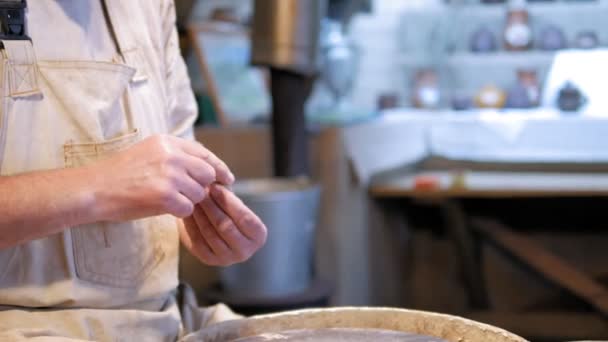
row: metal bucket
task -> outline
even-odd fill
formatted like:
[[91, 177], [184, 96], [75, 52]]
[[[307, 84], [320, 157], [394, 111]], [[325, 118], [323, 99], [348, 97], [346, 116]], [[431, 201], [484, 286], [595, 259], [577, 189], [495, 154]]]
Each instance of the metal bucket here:
[[267, 243], [249, 261], [220, 269], [220, 279], [225, 293], [257, 298], [273, 298], [300, 293], [308, 288], [312, 282], [312, 268], [314, 236], [321, 188], [304, 179], [261, 179], [237, 182], [232, 189], [262, 220], [268, 228]]
[[352, 329], [381, 329], [429, 336], [455, 342], [525, 342], [526, 340], [502, 329], [455, 316], [421, 311], [386, 308], [336, 308], [329, 309], [304, 310], [252, 317], [245, 319], [224, 322], [213, 325], [185, 339], [185, 342], [198, 341], [214, 342], [219, 341], [229, 341], [239, 338], [256, 336], [266, 334], [305, 329], [347, 328]]

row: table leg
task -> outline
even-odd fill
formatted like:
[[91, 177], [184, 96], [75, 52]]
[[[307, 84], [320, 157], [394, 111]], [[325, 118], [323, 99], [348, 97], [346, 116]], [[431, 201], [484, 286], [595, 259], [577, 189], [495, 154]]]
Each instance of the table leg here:
[[448, 232], [455, 245], [460, 262], [461, 271], [464, 278], [465, 287], [469, 297], [469, 305], [474, 309], [489, 309], [489, 304], [488, 297], [482, 272], [481, 257], [481, 247], [469, 226], [466, 214], [458, 200], [449, 200], [442, 201], [441, 206]]

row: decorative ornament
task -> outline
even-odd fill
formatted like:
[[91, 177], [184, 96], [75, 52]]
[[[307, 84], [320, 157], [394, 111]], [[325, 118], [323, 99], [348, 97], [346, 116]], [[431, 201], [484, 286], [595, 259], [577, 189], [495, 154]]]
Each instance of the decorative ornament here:
[[418, 108], [433, 109], [438, 108], [440, 103], [441, 98], [438, 76], [435, 70], [431, 69], [421, 69], [416, 72], [413, 82], [413, 87], [412, 102], [414, 106]]
[[497, 43], [496, 38], [493, 32], [486, 26], [483, 26], [476, 30], [471, 37], [470, 46], [471, 51], [478, 53], [484, 53], [491, 52], [497, 50]]
[[506, 49], [512, 51], [521, 51], [529, 49], [532, 44], [532, 31], [529, 22], [529, 15], [527, 10], [525, 1], [511, 1], [509, 6], [510, 8], [507, 14], [506, 23], [503, 35]]
[[506, 100], [506, 95], [505, 91], [494, 85], [487, 85], [482, 87], [475, 97], [474, 101], [476, 106], [480, 108], [503, 108], [505, 104]]
[[557, 104], [560, 110], [567, 112], [572, 112], [577, 111], [585, 104], [587, 100], [583, 94], [572, 82], [569, 81], [560, 89], [558, 97]]
[[563, 49], [567, 47], [567, 41], [565, 35], [562, 30], [558, 27], [554, 25], [550, 25], [545, 27], [541, 30], [538, 42], [539, 49], [547, 51], [553, 51]]
[[599, 44], [599, 40], [596, 33], [592, 31], [582, 31], [577, 34], [575, 41], [575, 47], [581, 49], [591, 49], [596, 48]]

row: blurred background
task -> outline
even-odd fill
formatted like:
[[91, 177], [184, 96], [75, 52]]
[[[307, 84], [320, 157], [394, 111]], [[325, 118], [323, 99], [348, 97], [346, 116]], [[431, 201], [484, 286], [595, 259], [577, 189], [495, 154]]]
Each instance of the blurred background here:
[[222, 269], [204, 267], [185, 254], [181, 262], [181, 277], [195, 287], [200, 300], [207, 303], [225, 302], [241, 313], [252, 314], [318, 306], [391, 306], [455, 314], [498, 326], [533, 340], [608, 339], [608, 65], [608, 0], [176, 0], [181, 45], [199, 106], [196, 137], [228, 164], [240, 180], [234, 190], [264, 219], [269, 228], [269, 243], [250, 262]]

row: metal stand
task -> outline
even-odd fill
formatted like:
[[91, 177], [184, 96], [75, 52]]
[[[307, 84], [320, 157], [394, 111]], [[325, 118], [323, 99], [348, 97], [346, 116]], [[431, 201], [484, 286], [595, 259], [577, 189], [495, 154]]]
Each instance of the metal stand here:
[[310, 173], [309, 164], [308, 141], [304, 108], [306, 100], [311, 92], [313, 82], [311, 77], [271, 67], [271, 87], [273, 108], [272, 119], [272, 131], [274, 162], [274, 174], [278, 177], [293, 177], [306, 175]]

